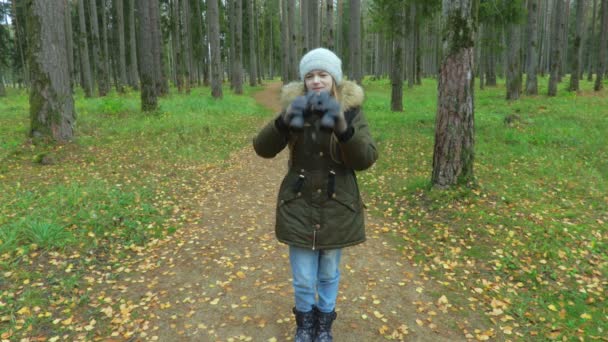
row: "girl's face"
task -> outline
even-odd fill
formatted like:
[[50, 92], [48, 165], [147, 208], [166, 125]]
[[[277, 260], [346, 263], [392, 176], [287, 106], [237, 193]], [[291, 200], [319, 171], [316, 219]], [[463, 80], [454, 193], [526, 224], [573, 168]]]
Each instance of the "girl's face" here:
[[314, 91], [318, 93], [322, 91], [326, 91], [331, 93], [332, 88], [333, 84], [333, 79], [331, 75], [327, 72], [322, 70], [313, 70], [305, 75], [305, 80], [304, 78], [306, 89], [309, 91]]

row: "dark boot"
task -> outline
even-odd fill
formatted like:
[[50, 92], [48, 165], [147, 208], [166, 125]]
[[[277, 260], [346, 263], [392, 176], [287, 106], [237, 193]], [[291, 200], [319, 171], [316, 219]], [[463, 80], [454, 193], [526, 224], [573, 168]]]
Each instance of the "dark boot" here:
[[297, 327], [294, 342], [313, 342], [314, 331], [315, 325], [315, 312], [312, 310], [308, 312], [301, 312], [293, 308], [293, 313], [295, 314]]
[[315, 308], [316, 324], [316, 330], [315, 335], [314, 342], [333, 342], [333, 337], [331, 332], [331, 328], [333, 323], [337, 316], [335, 310], [329, 313], [324, 313]]

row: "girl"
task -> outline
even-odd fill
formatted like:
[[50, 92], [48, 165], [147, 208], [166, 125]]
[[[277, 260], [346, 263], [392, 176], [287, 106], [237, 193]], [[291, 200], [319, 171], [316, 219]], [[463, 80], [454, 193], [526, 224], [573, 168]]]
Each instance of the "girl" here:
[[342, 79], [341, 60], [330, 50], [319, 48], [306, 53], [301, 60], [299, 67], [301, 82], [293, 82], [283, 87], [281, 95], [282, 113], [264, 127], [254, 139], [253, 145], [258, 156], [271, 159], [287, 146], [289, 147], [289, 169], [281, 184], [277, 203], [275, 232], [278, 240], [289, 245], [289, 254], [295, 294], [296, 342], [315, 341], [332, 341], [331, 326], [336, 317], [335, 307], [340, 276], [339, 267], [342, 248], [364, 242], [365, 238], [363, 205], [358, 188], [355, 172], [369, 168], [376, 161], [378, 154], [361, 107], [363, 100], [363, 90], [355, 83]]

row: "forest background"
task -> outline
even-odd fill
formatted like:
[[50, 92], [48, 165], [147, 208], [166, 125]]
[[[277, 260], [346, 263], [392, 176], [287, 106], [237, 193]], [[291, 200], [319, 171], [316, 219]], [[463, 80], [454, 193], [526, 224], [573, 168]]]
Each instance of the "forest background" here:
[[[0, 6], [0, 177], [2, 184], [0, 222], [0, 332], [3, 339], [62, 336], [99, 337], [117, 330], [115, 320], [93, 296], [89, 274], [95, 267], [120, 269], [121, 260], [187, 226], [198, 178], [217, 168], [250, 142], [251, 130], [273, 116], [250, 98], [267, 83], [296, 81], [299, 56], [312, 48], [325, 45], [341, 56], [347, 77], [365, 86], [365, 108], [383, 159], [360, 179], [372, 214], [392, 221], [380, 230], [386, 240], [401, 249], [423, 278], [440, 285], [432, 294], [438, 307], [455, 316], [453, 323], [464, 339], [603, 339], [607, 329], [608, 247], [606, 243], [608, 153], [605, 142], [608, 101], [604, 88], [608, 55], [608, 0], [507, 0], [463, 1], [461, 20], [452, 20], [450, 1], [384, 0], [367, 1], [207, 0], [105, 0], [1, 1]], [[477, 159], [457, 160], [461, 172], [444, 184], [435, 176], [443, 162], [437, 161], [442, 101], [458, 83], [442, 82], [441, 71], [450, 71], [445, 62], [455, 54], [457, 63], [475, 77], [464, 85], [467, 110], [456, 138], [476, 137], [461, 149]], [[38, 96], [57, 79], [63, 80], [55, 98]], [[42, 121], [38, 110], [46, 105], [61, 115]], [[400, 331], [380, 327], [377, 334], [396, 337]], [[121, 313], [121, 303], [113, 303], [115, 316]], [[453, 52], [470, 51], [467, 58]], [[44, 41], [56, 49], [44, 50]], [[482, 318], [468, 314], [480, 310]]]

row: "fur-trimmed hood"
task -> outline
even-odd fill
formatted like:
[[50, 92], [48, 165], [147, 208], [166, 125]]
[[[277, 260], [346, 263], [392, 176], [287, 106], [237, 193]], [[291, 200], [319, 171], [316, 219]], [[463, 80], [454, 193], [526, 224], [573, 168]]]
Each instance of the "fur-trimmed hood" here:
[[[337, 88], [339, 101], [343, 111], [347, 111], [349, 109], [361, 106], [364, 99], [364, 93], [362, 88], [354, 82], [345, 80], [344, 79]], [[282, 87], [280, 98], [281, 109], [285, 110], [297, 96], [305, 95], [305, 87], [303, 81], [294, 81]]]

